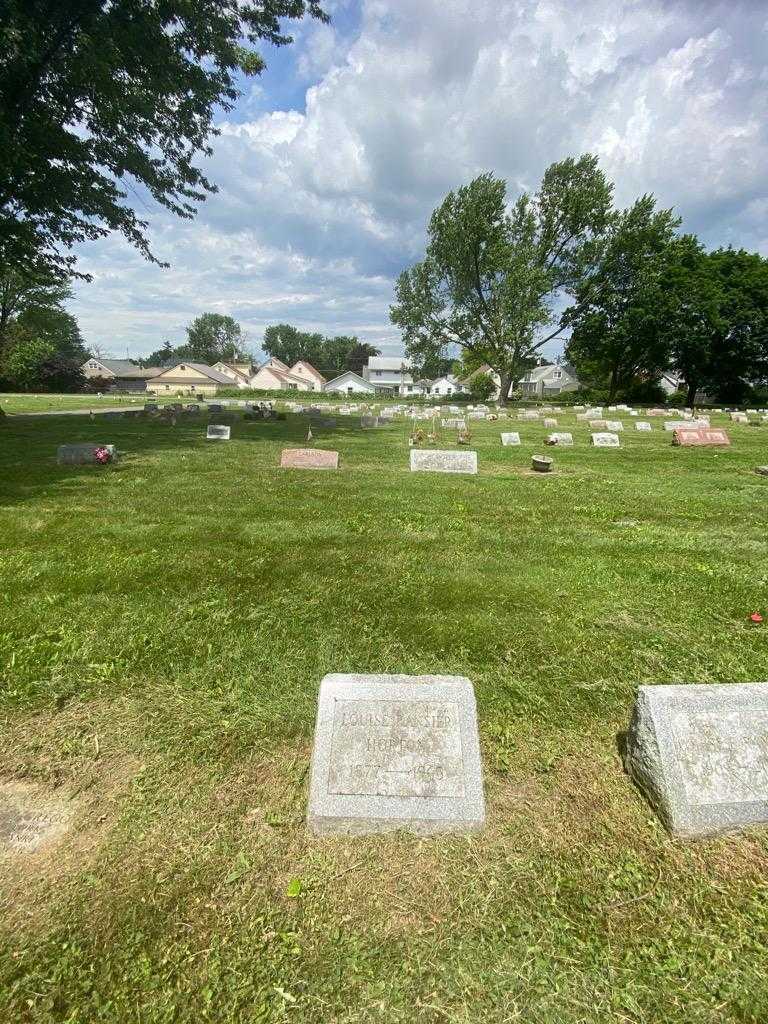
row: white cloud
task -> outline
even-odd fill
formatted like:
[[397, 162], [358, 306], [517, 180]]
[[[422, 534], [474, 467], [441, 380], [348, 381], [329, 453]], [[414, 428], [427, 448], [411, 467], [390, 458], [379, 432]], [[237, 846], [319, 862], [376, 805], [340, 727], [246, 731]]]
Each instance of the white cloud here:
[[363, 4], [357, 38], [341, 40], [335, 28], [307, 24], [297, 36], [297, 73], [320, 78], [306, 91], [305, 109], [250, 115], [270, 97], [255, 92], [223, 127], [207, 170], [221, 189], [205, 203], [195, 223], [174, 222], [159, 212], [151, 225], [155, 251], [174, 266], [169, 272], [147, 266], [116, 238], [88, 247], [83, 263], [97, 272], [95, 283], [79, 288], [75, 308], [88, 339], [137, 353], [157, 347], [164, 337], [181, 338], [185, 322], [207, 308], [241, 317], [257, 339], [267, 324], [281, 319], [328, 332], [353, 332], [392, 347], [398, 339], [386, 316], [395, 274], [422, 252], [427, 216], [448, 190], [489, 169], [508, 179], [511, 191], [535, 186], [547, 164], [570, 154], [597, 151], [622, 204], [649, 190], [684, 216], [686, 229], [697, 231], [709, 243], [765, 247], [768, 230], [768, 195], [764, 172], [768, 157], [768, 96], [763, 71], [767, 24], [757, 5], [627, 0], [522, 0], [504, 5], [491, 0], [370, 0]]

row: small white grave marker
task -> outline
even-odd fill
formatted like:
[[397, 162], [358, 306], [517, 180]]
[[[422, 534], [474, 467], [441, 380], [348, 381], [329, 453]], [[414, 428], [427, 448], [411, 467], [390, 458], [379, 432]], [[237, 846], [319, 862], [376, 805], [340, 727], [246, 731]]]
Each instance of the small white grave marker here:
[[591, 435], [593, 445], [597, 447], [609, 447], [616, 448], [620, 447], [620, 441], [618, 436], [616, 433], [604, 432], [596, 432]]
[[420, 449], [412, 449], [410, 453], [410, 467], [412, 471], [476, 474], [478, 470], [477, 463], [477, 451], [459, 451]]
[[519, 432], [506, 432], [501, 434], [501, 441], [503, 446], [517, 446], [521, 444], [521, 441]]
[[206, 439], [211, 440], [230, 440], [231, 427], [227, 425], [222, 425], [210, 424], [207, 429]]

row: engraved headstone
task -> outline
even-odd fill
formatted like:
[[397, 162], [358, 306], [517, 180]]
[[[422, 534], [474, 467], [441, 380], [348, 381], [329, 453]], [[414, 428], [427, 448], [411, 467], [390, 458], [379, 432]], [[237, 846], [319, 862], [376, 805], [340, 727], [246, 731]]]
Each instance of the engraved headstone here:
[[642, 432], [648, 432], [652, 431], [652, 426], [650, 422], [646, 421], [642, 421], [638, 420], [635, 424], [636, 430]]
[[592, 419], [588, 421], [589, 427], [593, 430], [603, 430], [607, 429], [607, 421], [603, 419]]
[[605, 420], [605, 429], [612, 432], [619, 432], [624, 430], [623, 422], [614, 420]]
[[521, 441], [519, 432], [506, 432], [501, 434], [501, 441], [503, 446], [517, 446], [521, 444]]
[[441, 419], [441, 426], [446, 429], [466, 430], [466, 420], [463, 418], [454, 417], [452, 418], [447, 418]]
[[554, 432], [549, 434], [545, 442], [547, 445], [568, 446], [573, 446], [573, 435], [569, 432]]
[[412, 449], [410, 453], [410, 470], [415, 471], [477, 474], [477, 453], [473, 451], [461, 451], [418, 449]]
[[307, 823], [312, 832], [358, 834], [402, 829], [422, 834], [450, 831], [468, 832], [482, 828], [486, 819], [474, 694], [471, 682], [464, 677], [444, 676], [329, 674], [321, 682], [313, 748]]
[[710, 424], [709, 418], [700, 418], [694, 419], [692, 418], [688, 420], [677, 420], [665, 421], [664, 426], [665, 431], [670, 432], [680, 429], [697, 429], [702, 427], [707, 428]]
[[715, 684], [640, 686], [627, 738], [624, 760], [625, 767], [673, 835], [690, 838], [705, 836], [768, 822], [768, 687], [767, 683], [723, 685]]
[[673, 444], [679, 446], [730, 446], [730, 439], [726, 431], [721, 429], [709, 429], [705, 428], [691, 429], [677, 429], [673, 435]]
[[280, 468], [323, 469], [338, 469], [339, 459], [339, 453], [335, 451], [327, 451], [315, 449], [284, 449], [281, 454]]
[[114, 444], [86, 443], [60, 445], [57, 450], [57, 461], [59, 465], [96, 465], [101, 461], [96, 458], [96, 451], [101, 448], [106, 449], [110, 454], [112, 462], [117, 460], [117, 454]]
[[620, 447], [620, 443], [618, 435], [616, 433], [604, 432], [596, 432], [591, 435], [593, 445], [597, 447]]
[[543, 426], [548, 429], [552, 429], [557, 427], [558, 423], [556, 419], [550, 418], [545, 418], [543, 421]]
[[216, 424], [210, 424], [207, 428], [206, 440], [230, 440], [231, 427], [226, 425]]

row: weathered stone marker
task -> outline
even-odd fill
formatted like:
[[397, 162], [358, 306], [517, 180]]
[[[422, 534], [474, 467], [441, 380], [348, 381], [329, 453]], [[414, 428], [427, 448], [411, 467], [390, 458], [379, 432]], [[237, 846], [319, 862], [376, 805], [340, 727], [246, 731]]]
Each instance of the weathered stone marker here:
[[339, 453], [335, 451], [327, 451], [315, 449], [284, 449], [281, 454], [280, 468], [323, 469], [338, 469], [339, 461]]
[[555, 432], [549, 434], [545, 442], [548, 446], [573, 446], [573, 435], [569, 432]]
[[640, 687], [627, 739], [624, 761], [626, 770], [647, 797], [668, 830], [675, 836], [694, 838], [738, 829], [751, 824], [768, 823], [768, 683], [746, 684], [660, 685]]
[[473, 451], [456, 451], [442, 450], [412, 449], [410, 453], [410, 470], [415, 471], [476, 474], [478, 470], [477, 465], [477, 453]]
[[642, 421], [638, 420], [635, 424], [636, 430], [642, 432], [648, 432], [652, 431], [652, 426], [650, 422], [646, 421]]
[[620, 447], [620, 441], [617, 434], [608, 432], [596, 432], [591, 435], [593, 445], [597, 447]]
[[519, 432], [505, 432], [501, 434], [501, 441], [503, 446], [517, 446], [521, 444], [521, 441]]
[[231, 428], [230, 426], [212, 424], [207, 427], [206, 439], [211, 440], [230, 440]]
[[117, 453], [113, 444], [79, 443], [60, 445], [57, 450], [57, 461], [59, 465], [96, 465], [100, 463], [95, 454], [96, 450], [102, 448], [107, 450], [110, 454], [111, 461], [117, 461]]
[[380, 425], [378, 416], [365, 415], [361, 417], [361, 429], [370, 429], [378, 427]]
[[329, 674], [321, 682], [313, 748], [307, 824], [314, 833], [368, 833], [402, 829], [423, 834], [450, 831], [467, 832], [482, 828], [486, 819], [474, 692], [470, 680], [460, 676], [437, 676]]
[[464, 418], [454, 417], [450, 417], [441, 419], [441, 427], [448, 429], [466, 430], [466, 421]]
[[605, 430], [612, 432], [619, 432], [624, 430], [623, 422], [615, 420], [605, 420]]

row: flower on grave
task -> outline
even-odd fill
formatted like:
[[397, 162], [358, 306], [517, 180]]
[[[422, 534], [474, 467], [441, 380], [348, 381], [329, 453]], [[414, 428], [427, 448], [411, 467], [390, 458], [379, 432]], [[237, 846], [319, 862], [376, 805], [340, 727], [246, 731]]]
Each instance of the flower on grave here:
[[758, 612], [753, 612], [749, 617], [751, 622], [758, 624], [763, 622], [763, 616]]
[[94, 449], [94, 457], [97, 462], [103, 465], [108, 464], [112, 459], [112, 455], [107, 447], [101, 446]]

